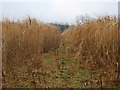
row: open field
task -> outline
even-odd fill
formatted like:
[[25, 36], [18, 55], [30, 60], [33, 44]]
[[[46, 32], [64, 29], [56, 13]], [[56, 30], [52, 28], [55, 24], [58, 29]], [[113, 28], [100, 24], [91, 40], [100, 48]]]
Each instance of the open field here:
[[60, 31], [59, 27], [51, 26], [53, 25], [43, 23], [34, 19], [29, 18], [22, 21], [13, 22], [8, 19], [2, 21], [2, 49], [2, 60], [3, 64], [2, 66], [3, 72], [2, 70], [3, 80], [3, 88], [12, 88], [17, 87], [24, 88], [22, 87], [31, 88], [68, 88], [66, 87], [73, 88], [114, 88], [120, 88], [120, 44], [120, 40], [118, 28], [118, 21], [116, 17], [105, 16], [107, 17], [100, 17], [96, 19], [86, 21], [85, 23], [71, 26], [67, 29], [62, 32]]

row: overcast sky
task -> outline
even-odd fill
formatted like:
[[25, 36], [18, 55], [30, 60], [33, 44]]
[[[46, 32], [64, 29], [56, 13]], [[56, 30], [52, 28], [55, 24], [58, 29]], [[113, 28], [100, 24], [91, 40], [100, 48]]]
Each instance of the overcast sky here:
[[76, 16], [87, 14], [93, 17], [108, 15], [117, 15], [118, 13], [118, 0], [114, 0], [114, 3], [113, 0], [102, 0], [99, 2], [96, 0], [83, 0], [85, 1], [79, 0], [38, 0], [40, 1], [34, 0], [18, 0], [17, 2], [14, 0], [10, 0], [10, 2], [7, 1], [9, 0], [3, 0], [0, 4], [0, 9], [2, 9], [2, 15], [0, 15], [0, 16], [7, 17], [11, 19], [22, 19], [28, 16], [29, 14], [32, 17], [34, 17], [44, 22], [63, 22], [74, 23], [75, 21]]

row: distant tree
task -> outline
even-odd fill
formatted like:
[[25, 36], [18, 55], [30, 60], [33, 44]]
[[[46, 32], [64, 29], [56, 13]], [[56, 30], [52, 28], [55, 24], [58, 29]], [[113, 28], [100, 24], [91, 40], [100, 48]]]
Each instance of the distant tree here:
[[55, 26], [57, 26], [62, 32], [66, 29], [69, 28], [70, 25], [67, 23], [58, 23], [60, 24], [56, 23], [50, 23]]

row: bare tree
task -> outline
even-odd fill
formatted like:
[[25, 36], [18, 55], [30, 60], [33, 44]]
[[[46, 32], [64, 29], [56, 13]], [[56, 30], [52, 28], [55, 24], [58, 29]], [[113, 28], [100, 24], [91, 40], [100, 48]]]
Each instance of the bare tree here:
[[86, 15], [81, 15], [76, 17], [76, 24], [81, 24], [86, 22], [90, 20], [91, 19], [92, 19], [89, 15], [85, 14]]

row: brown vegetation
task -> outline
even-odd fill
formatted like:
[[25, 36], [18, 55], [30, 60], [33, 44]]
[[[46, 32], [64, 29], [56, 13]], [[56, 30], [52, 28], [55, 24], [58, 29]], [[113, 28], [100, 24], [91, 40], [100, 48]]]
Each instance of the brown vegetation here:
[[[45, 87], [43, 88], [52, 87], [76, 87], [74, 88], [82, 87], [86, 87], [90, 88], [97, 87], [103, 88], [104, 87], [120, 87], [119, 80], [120, 79], [119, 74], [119, 67], [120, 57], [119, 42], [120, 38], [118, 35], [118, 22], [116, 18], [108, 16], [106, 17], [101, 17], [97, 19], [92, 20], [88, 20], [88, 21], [82, 24], [78, 24], [67, 29], [61, 34], [58, 28], [48, 24], [44, 24], [41, 22], [39, 22], [35, 19], [31, 19], [29, 18], [25, 20], [21, 21], [13, 22], [6, 19], [2, 21], [2, 31], [3, 45], [2, 49], [3, 53], [2, 55], [3, 59], [3, 87]], [[27, 80], [23, 83], [21, 83], [25, 80]]]
[[[17, 66], [22, 65], [19, 63], [24, 63], [25, 65], [30, 67], [27, 60], [30, 59], [29, 62], [31, 62], [33, 58], [37, 58], [39, 56], [43, 53], [46, 53], [50, 51], [55, 51], [59, 46], [60, 36], [61, 32], [55, 27], [48, 24], [44, 24], [34, 19], [29, 19], [31, 18], [20, 21], [22, 22], [18, 21], [17, 22], [6, 20], [8, 19], [3, 20], [2, 24], [2, 28], [3, 48], [2, 47], [3, 55], [3, 71], [5, 68], [6, 73], [8, 72], [10, 75], [10, 72], [14, 72], [13, 71]], [[38, 67], [39, 63], [41, 64], [41, 62], [42, 61], [38, 60], [40, 62], [35, 64], [37, 65], [32, 65]], [[33, 66], [32, 68], [34, 68]]]
[[[118, 38], [118, 23], [116, 17], [105, 16], [107, 17], [103, 17], [96, 20], [88, 21], [87, 22], [83, 24], [79, 24], [76, 26], [72, 27], [65, 31], [62, 35], [62, 43], [64, 47], [68, 47], [73, 51], [75, 50], [76, 52], [75, 59], [79, 60], [80, 64], [84, 62], [86, 64], [83, 66], [90, 70], [96, 72], [96, 74], [99, 74], [101, 78], [104, 78], [104, 80], [114, 80], [118, 78], [119, 73], [117, 69], [118, 69], [118, 67], [117, 65], [120, 61], [119, 45], [118, 43], [120, 38], [119, 36]], [[98, 78], [97, 78], [95, 79], [100, 79]]]

